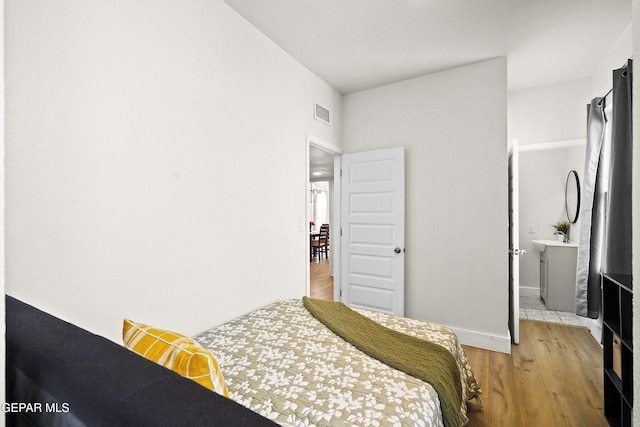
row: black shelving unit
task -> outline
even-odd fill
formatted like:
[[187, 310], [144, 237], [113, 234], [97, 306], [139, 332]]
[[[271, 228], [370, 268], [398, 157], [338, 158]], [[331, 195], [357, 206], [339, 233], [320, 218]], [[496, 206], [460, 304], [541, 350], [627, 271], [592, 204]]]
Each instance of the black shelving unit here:
[[633, 291], [631, 275], [603, 274], [603, 335], [604, 365], [604, 410], [605, 416], [610, 425], [626, 427], [632, 425], [633, 389], [633, 353], [632, 330], [632, 297]]

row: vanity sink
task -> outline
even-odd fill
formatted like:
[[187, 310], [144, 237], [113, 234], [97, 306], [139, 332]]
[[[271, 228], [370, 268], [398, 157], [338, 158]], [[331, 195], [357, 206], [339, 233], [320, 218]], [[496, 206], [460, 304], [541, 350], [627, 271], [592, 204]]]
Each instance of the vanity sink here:
[[544, 302], [547, 309], [552, 310], [566, 312], [575, 312], [576, 302], [576, 269], [578, 245], [577, 242], [566, 243], [556, 240], [532, 240], [533, 247], [539, 251], [540, 261], [540, 297]]
[[556, 240], [532, 240], [531, 242], [534, 248], [540, 252], [544, 252], [548, 246], [558, 247], [577, 248], [578, 246], [577, 242], [572, 242], [566, 243]]

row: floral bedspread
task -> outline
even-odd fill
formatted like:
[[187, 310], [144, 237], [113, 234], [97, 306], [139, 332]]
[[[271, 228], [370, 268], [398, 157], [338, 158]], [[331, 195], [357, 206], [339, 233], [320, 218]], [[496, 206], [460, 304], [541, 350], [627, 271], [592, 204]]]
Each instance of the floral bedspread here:
[[[220, 364], [229, 392], [229, 397], [281, 425], [290, 426], [318, 425], [323, 426], [443, 426], [439, 400], [436, 392], [429, 384], [410, 376], [366, 355], [336, 335], [312, 316], [304, 307], [301, 300], [289, 300], [275, 303], [198, 335], [194, 339], [214, 354]], [[455, 335], [444, 327], [423, 322], [372, 311], [356, 310], [362, 314], [390, 328], [415, 336], [436, 342], [450, 350], [457, 360], [460, 369], [463, 394], [461, 412], [466, 420], [466, 402], [481, 392], [464, 352]]]

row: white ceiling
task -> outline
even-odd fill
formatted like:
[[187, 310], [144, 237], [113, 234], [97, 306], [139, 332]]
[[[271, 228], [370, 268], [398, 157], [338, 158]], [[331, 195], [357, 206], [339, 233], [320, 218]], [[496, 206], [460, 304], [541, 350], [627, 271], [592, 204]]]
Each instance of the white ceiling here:
[[[334, 174], [334, 155], [327, 151], [314, 146], [310, 146], [309, 151], [309, 166], [310, 180], [327, 180], [333, 178]], [[314, 175], [315, 172], [319, 175]]]
[[293, 57], [341, 93], [345, 94], [501, 56], [508, 57], [508, 84], [510, 91], [590, 76], [598, 63], [631, 22], [631, 0], [306, 0], [225, 0], [230, 6]]
[[[599, 62], [631, 23], [631, 0], [302, 0], [224, 0], [234, 9], [289, 54], [342, 94], [347, 94], [411, 78], [507, 55], [508, 90], [516, 90], [592, 76]], [[310, 171], [322, 170], [324, 178], [332, 176], [332, 156], [321, 150], [311, 150]]]

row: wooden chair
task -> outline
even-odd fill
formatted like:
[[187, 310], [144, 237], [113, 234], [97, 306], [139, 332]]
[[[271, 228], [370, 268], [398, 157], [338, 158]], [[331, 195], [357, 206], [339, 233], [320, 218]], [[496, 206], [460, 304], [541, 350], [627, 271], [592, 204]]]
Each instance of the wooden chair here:
[[320, 229], [320, 233], [315, 237], [311, 244], [312, 251], [312, 255], [314, 258], [317, 254], [319, 260], [321, 258], [321, 254], [324, 253], [326, 259], [328, 256], [328, 250], [329, 230], [328, 226], [322, 225]]
[[329, 224], [322, 224], [321, 226], [321, 230], [324, 228], [326, 228], [326, 252], [328, 253], [329, 248], [330, 244], [330, 237]]

